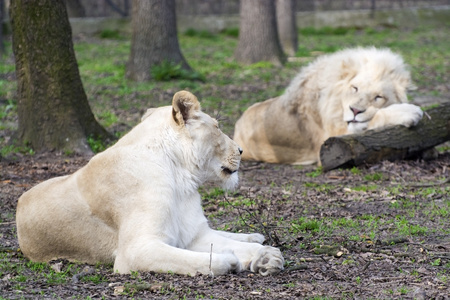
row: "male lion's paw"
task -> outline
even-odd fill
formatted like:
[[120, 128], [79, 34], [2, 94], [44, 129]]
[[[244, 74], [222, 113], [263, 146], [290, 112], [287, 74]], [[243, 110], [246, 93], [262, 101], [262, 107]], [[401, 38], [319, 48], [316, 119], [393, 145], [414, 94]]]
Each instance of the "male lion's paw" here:
[[248, 242], [253, 243], [257, 243], [262, 244], [264, 242], [265, 238], [262, 234], [256, 233], [251, 233], [253, 234], [248, 234]]
[[250, 264], [250, 271], [257, 272], [263, 276], [279, 273], [282, 269], [283, 271], [284, 259], [280, 250], [276, 248], [268, 246], [264, 246], [266, 247], [261, 248], [253, 259]]
[[423, 116], [423, 112], [420, 107], [415, 105], [406, 103], [400, 104], [394, 104], [387, 107], [385, 109], [389, 116], [389, 123], [402, 125], [407, 127], [416, 126]]
[[353, 134], [360, 133], [368, 129], [368, 123], [366, 122], [352, 122], [354, 123], [349, 123], [347, 129], [349, 134]]
[[214, 253], [212, 255], [211, 270], [214, 275], [221, 275], [226, 274], [230, 272], [237, 273], [241, 271], [242, 271], [242, 266], [237, 257], [232, 251], [226, 251], [226, 252], [218, 254]]

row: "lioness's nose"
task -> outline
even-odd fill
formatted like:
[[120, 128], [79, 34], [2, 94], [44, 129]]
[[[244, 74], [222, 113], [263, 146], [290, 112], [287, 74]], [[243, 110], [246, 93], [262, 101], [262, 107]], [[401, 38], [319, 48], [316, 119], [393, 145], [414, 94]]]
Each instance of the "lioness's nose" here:
[[243, 152], [243, 149], [239, 147], [238, 149], [240, 154], [241, 156]]

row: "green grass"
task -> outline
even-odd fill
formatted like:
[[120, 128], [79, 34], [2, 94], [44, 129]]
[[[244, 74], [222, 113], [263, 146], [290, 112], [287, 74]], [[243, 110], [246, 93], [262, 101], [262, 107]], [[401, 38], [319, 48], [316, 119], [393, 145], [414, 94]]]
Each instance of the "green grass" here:
[[87, 142], [94, 153], [98, 153], [104, 151], [107, 147], [103, 141], [95, 138], [91, 136], [89, 136], [87, 140]]
[[352, 167], [350, 171], [351, 171], [352, 174], [357, 175], [361, 174], [361, 170], [356, 167]]
[[120, 120], [114, 112], [106, 111], [105, 112], [99, 113], [97, 116], [100, 122], [103, 126], [108, 128], [109, 127], [115, 124]]
[[50, 285], [66, 283], [70, 280], [73, 275], [79, 272], [79, 267], [73, 264], [68, 264], [59, 272], [54, 271], [48, 263], [36, 263], [29, 261], [21, 262], [17, 263], [16, 261], [10, 259], [8, 253], [0, 252], [0, 276], [2, 277], [8, 274], [12, 277], [15, 282], [23, 283], [28, 281], [29, 278], [33, 278], [33, 280], [37, 277], [46, 283]]
[[187, 29], [184, 33], [185, 36], [190, 37], [197, 37], [205, 39], [212, 39], [214, 40], [218, 38], [219, 37], [215, 34], [214, 34], [207, 30], [197, 30], [190, 28], [191, 29]]
[[383, 174], [379, 173], [374, 173], [372, 174], [368, 174], [364, 176], [364, 179], [368, 181], [378, 181], [383, 180]]
[[175, 79], [196, 80], [205, 81], [205, 77], [199, 73], [195, 71], [189, 71], [183, 68], [181, 64], [176, 64], [172, 62], [168, 61], [164, 61], [159, 65], [157, 65], [152, 68], [150, 73], [153, 79], [157, 81], [167, 81]]
[[16, 146], [12, 144], [7, 144], [9, 145], [4, 145], [0, 150], [0, 155], [5, 157], [11, 154], [17, 153], [33, 155], [34, 154], [34, 150], [28, 147], [24, 146]]
[[118, 30], [104, 29], [106, 30], [102, 30], [99, 35], [101, 39], [123, 39], [123, 37]]
[[321, 220], [311, 219], [307, 219], [303, 217], [302, 217], [297, 220], [292, 221], [291, 226], [293, 233], [304, 232], [309, 232], [307, 231], [314, 232], [319, 232], [322, 226], [323, 228], [323, 222], [319, 221]]
[[323, 173], [323, 171], [322, 167], [317, 167], [315, 170], [308, 173], [306, 173], [306, 176], [314, 178], [317, 177]]

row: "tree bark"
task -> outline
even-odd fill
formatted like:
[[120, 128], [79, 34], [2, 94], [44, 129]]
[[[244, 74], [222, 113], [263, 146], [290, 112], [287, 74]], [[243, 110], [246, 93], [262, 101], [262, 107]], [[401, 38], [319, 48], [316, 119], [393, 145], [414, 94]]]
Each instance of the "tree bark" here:
[[320, 152], [320, 157], [322, 166], [325, 171], [336, 168], [357, 166], [366, 163], [375, 163], [382, 160], [391, 160], [408, 159], [418, 157], [422, 152], [447, 141], [450, 140], [450, 103], [446, 103], [434, 108], [427, 110], [425, 115], [418, 125], [411, 128], [407, 128], [400, 125], [372, 130], [367, 131], [361, 134], [357, 134], [332, 137], [326, 140], [322, 146]]
[[90, 151], [86, 140], [88, 136], [103, 140], [112, 137], [96, 121], [89, 106], [85, 92], [82, 85], [72, 43], [72, 36], [65, 5], [63, 0], [41, 0], [37, 1], [17, 0], [12, 0], [10, 6], [10, 12], [13, 42], [13, 50], [16, 61], [16, 72], [18, 84], [18, 126], [17, 137], [19, 141], [31, 147], [38, 152], [50, 150], [59, 150], [85, 153]]
[[250, 64], [262, 61], [268, 61], [278, 65], [283, 65], [285, 58], [280, 43], [277, 30], [276, 13], [274, 0], [240, 0], [240, 25], [239, 42], [234, 54], [236, 60], [245, 64]]
[[290, 56], [294, 56], [298, 49], [298, 35], [297, 31], [295, 14], [296, 14], [295, 4], [295, 0], [276, 0], [276, 9], [278, 34], [283, 51]]
[[178, 41], [176, 25], [175, 8], [175, 0], [133, 0], [132, 5], [132, 26], [133, 30], [130, 56], [127, 65], [126, 77], [136, 81], [145, 81], [151, 79], [151, 68], [166, 61], [176, 64], [181, 64], [182, 68], [191, 71], [190, 67], [181, 53]]

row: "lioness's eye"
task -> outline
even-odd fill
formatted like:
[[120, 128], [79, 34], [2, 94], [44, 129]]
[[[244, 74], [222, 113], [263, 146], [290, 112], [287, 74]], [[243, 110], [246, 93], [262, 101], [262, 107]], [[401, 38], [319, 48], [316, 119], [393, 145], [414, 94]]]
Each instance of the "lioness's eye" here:
[[375, 98], [376, 101], [379, 100], [383, 99], [383, 96], [377, 95]]
[[355, 93], [358, 92], [358, 88], [354, 86], [352, 86], [352, 88]]

